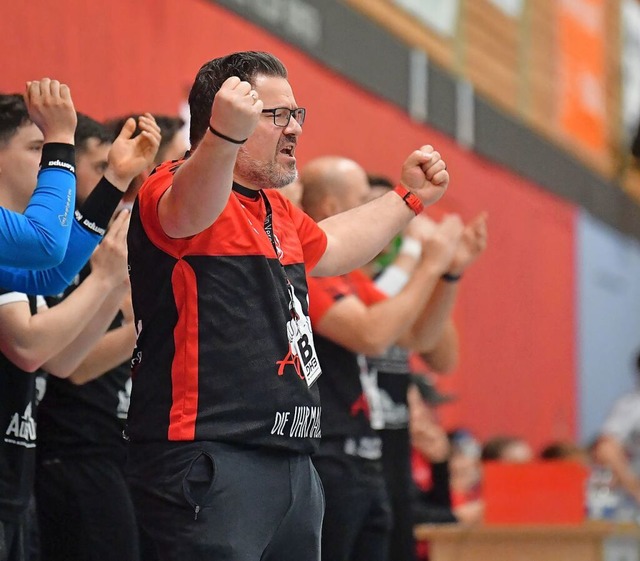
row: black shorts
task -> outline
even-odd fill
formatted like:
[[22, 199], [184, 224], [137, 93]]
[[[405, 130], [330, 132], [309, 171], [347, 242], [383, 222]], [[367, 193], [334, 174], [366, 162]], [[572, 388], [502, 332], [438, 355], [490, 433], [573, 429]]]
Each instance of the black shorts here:
[[128, 476], [139, 523], [153, 541], [162, 561], [200, 561], [204, 559], [223, 561], [320, 561], [320, 539], [324, 502], [320, 480], [308, 456], [215, 442], [181, 442], [171, 443], [130, 444]]

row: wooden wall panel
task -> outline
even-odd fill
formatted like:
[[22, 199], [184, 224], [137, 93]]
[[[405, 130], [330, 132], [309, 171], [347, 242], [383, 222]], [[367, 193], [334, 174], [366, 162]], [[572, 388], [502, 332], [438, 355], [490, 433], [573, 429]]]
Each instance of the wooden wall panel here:
[[558, 60], [560, 39], [557, 29], [558, 15], [561, 4], [556, 0], [527, 0], [520, 19], [511, 18], [487, 0], [461, 0], [458, 26], [454, 37], [443, 37], [420, 23], [397, 7], [391, 0], [343, 0], [348, 4], [370, 17], [409, 44], [425, 50], [433, 60], [453, 73], [470, 80], [480, 94], [521, 119], [533, 129], [577, 157], [585, 165], [607, 179], [619, 179], [621, 150], [620, 107], [619, 16], [620, 0], [607, 0], [604, 4], [605, 69], [604, 84], [606, 110], [605, 148], [599, 150], [591, 149], [576, 137], [563, 131], [557, 120], [560, 108], [560, 97]]

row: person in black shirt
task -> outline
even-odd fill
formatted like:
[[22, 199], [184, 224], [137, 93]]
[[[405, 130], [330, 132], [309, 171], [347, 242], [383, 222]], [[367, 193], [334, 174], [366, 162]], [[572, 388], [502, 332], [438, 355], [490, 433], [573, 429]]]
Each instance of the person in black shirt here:
[[[44, 397], [38, 409], [39, 432], [37, 453], [36, 492], [43, 558], [49, 561], [73, 559], [136, 561], [139, 557], [137, 526], [124, 474], [126, 443], [122, 436], [128, 409], [131, 382], [129, 361], [135, 342], [135, 334], [129, 294], [126, 290], [119, 310], [106, 333], [73, 372], [65, 380], [49, 376]], [[87, 198], [103, 171], [111, 144], [111, 135], [105, 126], [86, 116], [79, 116], [79, 125], [76, 131], [78, 182], [78, 197]], [[88, 264], [62, 296], [47, 298], [49, 306], [57, 305], [74, 292], [92, 270]], [[143, 165], [148, 165], [154, 154], [150, 153]]]
[[[129, 213], [123, 212], [117, 216], [92, 259], [93, 270], [68, 300], [56, 308], [47, 309], [44, 300], [3, 289], [0, 323], [3, 335], [0, 339], [0, 348], [5, 366], [0, 369], [0, 422], [5, 435], [0, 442], [0, 550], [10, 561], [22, 561], [28, 546], [26, 519], [27, 508], [32, 491], [36, 438], [35, 371], [42, 367], [55, 376], [67, 377], [74, 371], [109, 324], [127, 290], [126, 248], [125, 244]], [[160, 135], [151, 117], [147, 133], [138, 140], [130, 140], [131, 126], [126, 127], [109, 157], [109, 166], [105, 173], [113, 182], [103, 177], [81, 208], [78, 224], [93, 236], [102, 236], [126, 186], [150, 147], [157, 146]], [[29, 194], [23, 190], [6, 188], [0, 194], [0, 203], [18, 212]], [[33, 315], [38, 307], [41, 313]]]

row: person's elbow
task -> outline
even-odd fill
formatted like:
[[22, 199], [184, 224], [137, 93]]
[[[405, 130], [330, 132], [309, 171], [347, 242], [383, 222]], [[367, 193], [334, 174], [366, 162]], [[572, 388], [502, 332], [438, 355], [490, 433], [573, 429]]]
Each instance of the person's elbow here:
[[45, 361], [45, 357], [40, 356], [37, 352], [29, 348], [24, 348], [16, 347], [6, 354], [7, 358], [16, 366], [21, 370], [28, 373], [33, 373], [42, 367]]
[[449, 356], [435, 360], [434, 360], [427, 356], [425, 360], [430, 367], [433, 371], [439, 374], [449, 374], [455, 370], [458, 365], [458, 356]]
[[67, 242], [62, 243], [53, 240], [49, 243], [40, 244], [37, 248], [33, 248], [30, 252], [26, 247], [22, 255], [29, 255], [28, 269], [40, 271], [54, 268], [61, 264], [65, 256], [67, 249]]

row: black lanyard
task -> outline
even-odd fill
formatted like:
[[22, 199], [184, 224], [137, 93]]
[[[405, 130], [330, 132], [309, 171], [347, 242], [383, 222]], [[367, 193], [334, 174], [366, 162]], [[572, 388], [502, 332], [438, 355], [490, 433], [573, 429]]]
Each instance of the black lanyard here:
[[[263, 200], [265, 207], [265, 215], [263, 227], [266, 234], [270, 241], [275, 253], [277, 258], [281, 265], [280, 257], [279, 253], [282, 250], [278, 248], [273, 230], [273, 214], [271, 205], [268, 199], [261, 189], [259, 192]], [[286, 278], [286, 271], [285, 276]]]
[[281, 249], [276, 242], [276, 238], [273, 229], [273, 214], [271, 205], [268, 199], [262, 190], [259, 191], [265, 206], [265, 216], [263, 226], [266, 234], [270, 241], [281, 268], [285, 281], [289, 298], [289, 311], [293, 319], [299, 319], [297, 312], [295, 311], [293, 286], [289, 279], [285, 268], [280, 258]]

